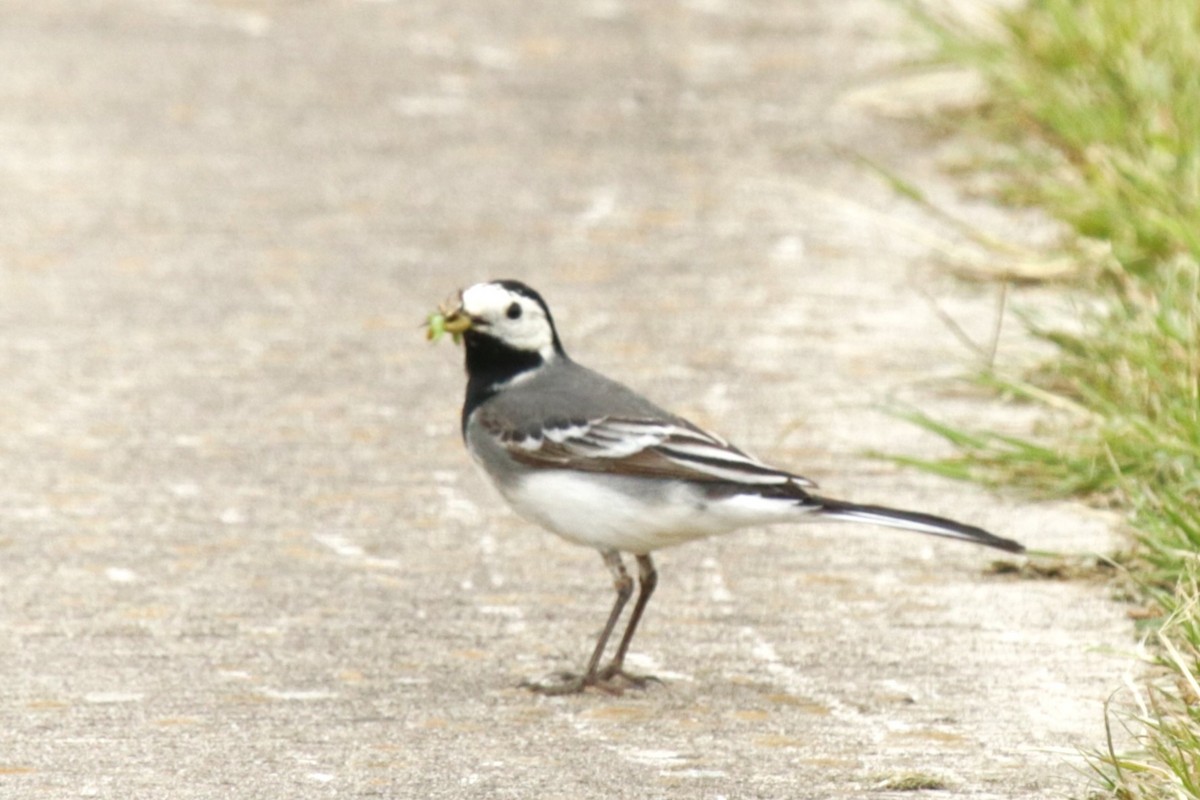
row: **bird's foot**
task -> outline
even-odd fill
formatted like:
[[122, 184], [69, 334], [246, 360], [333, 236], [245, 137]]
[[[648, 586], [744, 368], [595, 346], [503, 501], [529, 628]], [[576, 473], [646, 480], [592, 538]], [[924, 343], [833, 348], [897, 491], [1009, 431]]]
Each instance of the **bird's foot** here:
[[[557, 696], [582, 693], [589, 686], [588, 676], [563, 671], [550, 674], [541, 680], [529, 679], [521, 682], [520, 686], [538, 694], [549, 696]], [[591, 676], [593, 680], [595, 676]]]
[[611, 664], [595, 672], [581, 675], [568, 672], [557, 672], [540, 681], [530, 680], [523, 681], [520, 686], [536, 693], [548, 696], [557, 696], [582, 693], [590, 687], [610, 695], [620, 695], [629, 689], [645, 689], [650, 682], [661, 683], [657, 677], [636, 675], [627, 672], [619, 665]]
[[611, 663], [598, 672], [598, 681], [609, 687], [606, 691], [611, 691], [616, 694], [620, 694], [625, 689], [644, 689], [651, 683], [661, 684], [662, 680], [652, 675], [638, 675], [625, 671], [622, 665]]

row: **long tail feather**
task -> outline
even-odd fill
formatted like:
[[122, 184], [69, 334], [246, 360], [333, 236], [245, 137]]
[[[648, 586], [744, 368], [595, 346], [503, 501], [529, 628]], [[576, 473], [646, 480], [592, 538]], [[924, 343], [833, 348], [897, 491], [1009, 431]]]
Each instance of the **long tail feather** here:
[[976, 543], [1014, 553], [1024, 553], [1025, 547], [1016, 541], [997, 536], [981, 528], [934, 515], [879, 506], [861, 505], [810, 495], [812, 501], [819, 505], [818, 514], [833, 519], [871, 523]]

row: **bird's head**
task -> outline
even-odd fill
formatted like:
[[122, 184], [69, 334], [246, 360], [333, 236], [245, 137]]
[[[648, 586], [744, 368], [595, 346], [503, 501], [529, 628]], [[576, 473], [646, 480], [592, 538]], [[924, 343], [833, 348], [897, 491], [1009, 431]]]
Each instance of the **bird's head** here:
[[549, 308], [540, 295], [524, 283], [513, 280], [498, 280], [473, 285], [461, 291], [456, 303], [431, 314], [427, 322], [429, 338], [436, 339], [443, 333], [450, 333], [457, 342], [460, 336], [465, 342], [469, 354], [472, 349], [501, 349], [529, 356], [536, 356], [546, 362], [564, 354]]

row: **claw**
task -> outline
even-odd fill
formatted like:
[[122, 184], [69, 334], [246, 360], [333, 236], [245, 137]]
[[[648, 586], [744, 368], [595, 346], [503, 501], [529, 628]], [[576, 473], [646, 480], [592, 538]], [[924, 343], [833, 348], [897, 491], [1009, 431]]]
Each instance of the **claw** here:
[[548, 679], [538, 681], [530, 679], [521, 682], [519, 687], [528, 689], [534, 693], [549, 696], [557, 696], [582, 693], [588, 685], [583, 676], [565, 672], [553, 673]]
[[518, 685], [536, 693], [548, 696], [558, 696], [584, 693], [589, 687], [611, 695], [622, 695], [628, 689], [644, 690], [650, 683], [662, 684], [661, 680], [654, 676], [645, 676], [629, 673], [619, 666], [611, 664], [593, 674], [581, 675], [563, 671], [553, 673], [542, 681], [528, 680], [523, 681]]
[[623, 681], [629, 688], [644, 689], [651, 683], [662, 684], [662, 680], [652, 675], [639, 675], [627, 672], [620, 666], [611, 664], [599, 671], [598, 680], [610, 686], [614, 686]]

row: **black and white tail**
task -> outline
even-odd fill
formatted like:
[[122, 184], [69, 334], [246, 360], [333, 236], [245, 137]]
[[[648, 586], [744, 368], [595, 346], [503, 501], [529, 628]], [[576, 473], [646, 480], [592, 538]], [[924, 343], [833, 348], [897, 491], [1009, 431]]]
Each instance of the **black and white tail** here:
[[869, 523], [898, 528], [984, 545], [1013, 553], [1023, 553], [1026, 547], [1015, 541], [997, 536], [983, 529], [934, 515], [879, 506], [861, 505], [810, 495], [811, 501], [817, 505], [816, 514], [832, 519]]

